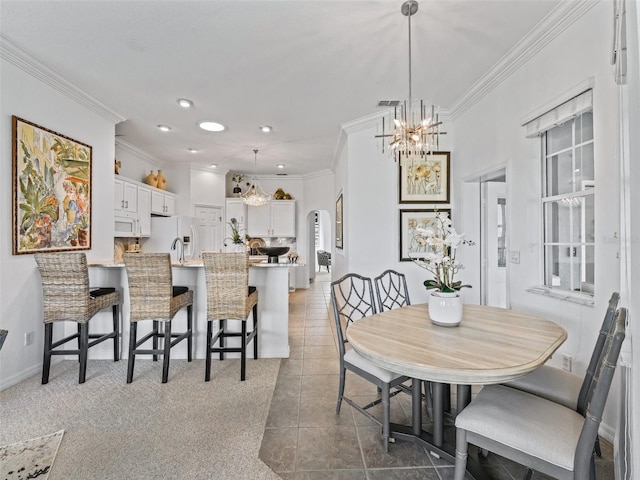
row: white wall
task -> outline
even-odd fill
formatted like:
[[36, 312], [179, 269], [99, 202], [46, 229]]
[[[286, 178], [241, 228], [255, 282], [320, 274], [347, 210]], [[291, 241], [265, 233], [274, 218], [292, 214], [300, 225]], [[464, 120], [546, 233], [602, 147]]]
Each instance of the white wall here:
[[[602, 1], [582, 17], [456, 121], [456, 143], [452, 161], [453, 184], [459, 186], [464, 178], [500, 163], [507, 164], [509, 249], [520, 251], [520, 264], [509, 263], [509, 287], [512, 308], [534, 312], [560, 323], [568, 332], [568, 341], [558, 350], [574, 356], [574, 369], [581, 374], [586, 368], [611, 292], [619, 288], [618, 244], [613, 237], [618, 230], [618, 185], [616, 88], [609, 63], [612, 32], [611, 3]], [[540, 140], [526, 139], [520, 122], [525, 116], [590, 78], [594, 83], [594, 124], [597, 192], [596, 197], [596, 282], [595, 307], [589, 307], [528, 293], [527, 288], [539, 285], [541, 257], [540, 160]], [[615, 426], [614, 410], [617, 403], [617, 389], [613, 388], [603, 426], [611, 434]], [[453, 189], [454, 219], [462, 197], [459, 189]]]
[[[10, 332], [0, 353], [0, 389], [5, 388], [33, 374], [40, 372], [43, 340], [41, 285], [33, 255], [12, 255], [12, 246], [11, 172], [11, 116], [14, 115], [92, 146], [92, 249], [86, 252], [89, 259], [113, 258], [113, 219], [114, 138], [114, 124], [10, 63], [3, 58], [1, 62], [2, 80], [0, 87], [0, 154], [4, 160], [4, 174], [0, 180], [2, 195], [5, 200], [4, 208], [0, 209], [0, 223], [3, 227], [0, 234], [0, 326]], [[24, 334], [34, 331], [34, 343], [28, 347], [24, 347]]]

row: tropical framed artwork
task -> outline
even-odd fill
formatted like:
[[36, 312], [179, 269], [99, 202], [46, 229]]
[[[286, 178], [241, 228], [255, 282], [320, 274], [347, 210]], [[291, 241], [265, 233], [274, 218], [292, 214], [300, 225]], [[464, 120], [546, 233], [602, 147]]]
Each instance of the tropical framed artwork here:
[[13, 255], [51, 251], [86, 250], [91, 249], [92, 147], [26, 120], [12, 115], [12, 157]]
[[416, 253], [424, 254], [426, 250], [426, 246], [422, 242], [420, 237], [416, 235], [418, 228], [436, 227], [435, 219], [437, 213], [444, 213], [450, 218], [450, 209], [404, 209], [400, 211], [399, 225], [400, 223], [400, 261], [411, 261], [411, 254]]
[[450, 152], [433, 152], [429, 154], [412, 154], [402, 158], [399, 162], [399, 203], [450, 203]]
[[341, 192], [336, 201], [335, 224], [335, 228], [336, 242], [335, 244], [336, 248], [343, 249], [343, 235], [344, 231], [343, 212], [343, 196]]

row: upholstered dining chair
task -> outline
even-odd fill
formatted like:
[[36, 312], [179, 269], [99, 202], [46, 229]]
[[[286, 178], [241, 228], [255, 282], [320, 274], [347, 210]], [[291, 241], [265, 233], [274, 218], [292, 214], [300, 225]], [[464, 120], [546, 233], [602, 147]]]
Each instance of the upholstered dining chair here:
[[322, 266], [326, 267], [328, 273], [330, 271], [331, 261], [331, 253], [326, 251], [320, 250], [317, 251], [318, 267], [318, 271], [320, 271]]
[[[85, 383], [88, 354], [88, 349], [108, 339], [113, 339], [114, 361], [119, 361], [119, 309], [120, 299], [119, 292], [110, 287], [92, 289], [89, 284], [89, 277], [86, 257], [85, 253], [67, 252], [36, 253], [35, 258], [41, 276], [43, 296], [43, 319], [45, 326], [44, 350], [42, 384], [48, 383], [52, 355], [79, 355], [79, 383]], [[112, 308], [113, 331], [102, 334], [89, 334], [89, 321], [100, 311], [110, 307]], [[53, 342], [53, 323], [65, 321], [77, 323], [77, 332]], [[56, 348], [76, 338], [78, 343], [78, 349], [62, 349]]]
[[[192, 361], [192, 323], [193, 291], [186, 287], [173, 285], [170, 253], [124, 253], [124, 260], [129, 286], [130, 310], [130, 333], [128, 355], [127, 383], [131, 383], [133, 379], [136, 355], [152, 355], [152, 360], [157, 361], [159, 355], [163, 355], [162, 383], [167, 383], [170, 359], [170, 349], [183, 340], [187, 339], [187, 361]], [[187, 330], [179, 333], [172, 332], [172, 321], [177, 313], [186, 306], [187, 312]], [[152, 321], [152, 331], [138, 340], [137, 335], [138, 322]], [[152, 348], [141, 348], [148, 340], [152, 340]], [[162, 348], [159, 348], [159, 340], [162, 340]], [[162, 323], [164, 332], [159, 328]]]
[[570, 408], [542, 397], [502, 385], [485, 386], [464, 410], [456, 418], [456, 455], [454, 480], [463, 480], [465, 476], [469, 443], [510, 459], [529, 468], [527, 478], [531, 478], [531, 468], [558, 479], [584, 480], [595, 477], [595, 468], [593, 448], [625, 334], [627, 310], [621, 307], [616, 313], [614, 330], [608, 336], [587, 395], [587, 406], [584, 416]]
[[385, 271], [378, 276], [374, 278], [375, 289], [379, 308], [381, 312], [411, 304], [407, 287], [405, 275], [394, 270], [385, 270]]
[[[506, 384], [507, 386], [539, 396], [573, 409], [584, 416], [587, 406], [587, 396], [597, 367], [603, 352], [606, 340], [615, 326], [614, 318], [620, 297], [619, 293], [614, 292], [610, 298], [606, 312], [584, 377], [547, 365], [543, 365], [524, 377], [517, 379]], [[600, 455], [599, 441], [596, 441], [596, 452]]]
[[[241, 369], [240, 378], [243, 382], [246, 377], [246, 349], [248, 344], [253, 342], [253, 358], [258, 359], [258, 293], [256, 288], [249, 285], [249, 257], [246, 252], [228, 253], [205, 252], [202, 254], [207, 288], [207, 341], [206, 352], [205, 381], [209, 381], [211, 373], [211, 353], [219, 353], [220, 360], [224, 359], [225, 353], [230, 352], [240, 353], [241, 359]], [[230, 331], [225, 323], [230, 320], [239, 321], [241, 331]], [[240, 338], [239, 346], [224, 345], [227, 338]], [[252, 312], [253, 324], [251, 332], [247, 330], [248, 317]], [[212, 324], [218, 321], [218, 330], [214, 333]], [[218, 341], [219, 345], [215, 346]]]
[[[351, 323], [363, 318], [377, 313], [371, 279], [354, 273], [350, 273], [331, 283], [331, 299], [336, 326], [338, 342], [340, 365], [340, 378], [336, 414], [340, 413], [341, 404], [343, 400], [377, 424], [382, 427], [382, 434], [384, 448], [387, 452], [390, 439], [390, 398], [402, 390], [397, 387], [410, 378], [386, 370], [374, 364], [347, 346], [346, 330]], [[344, 395], [346, 375], [347, 369], [372, 383], [377, 387], [381, 397], [363, 407], [351, 399]], [[380, 403], [382, 404], [383, 416], [381, 421], [366, 410]]]

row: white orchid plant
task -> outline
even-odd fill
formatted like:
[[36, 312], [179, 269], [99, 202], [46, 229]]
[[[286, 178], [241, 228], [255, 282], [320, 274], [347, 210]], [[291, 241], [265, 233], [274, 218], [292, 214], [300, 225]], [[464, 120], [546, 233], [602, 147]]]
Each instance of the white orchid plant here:
[[457, 272], [465, 267], [456, 259], [457, 249], [463, 245], [475, 245], [473, 241], [465, 239], [465, 234], [457, 233], [446, 213], [437, 212], [435, 218], [424, 221], [422, 226], [418, 225], [416, 220], [409, 220], [409, 227], [412, 238], [409, 255], [414, 263], [432, 273], [435, 278], [424, 282], [424, 286], [428, 289], [434, 289], [446, 293], [454, 293], [465, 287], [472, 287], [454, 279]]

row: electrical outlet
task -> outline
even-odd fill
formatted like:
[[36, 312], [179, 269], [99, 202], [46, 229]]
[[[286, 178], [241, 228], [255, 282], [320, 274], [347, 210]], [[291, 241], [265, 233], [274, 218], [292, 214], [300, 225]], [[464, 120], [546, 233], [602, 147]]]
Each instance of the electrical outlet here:
[[562, 357], [562, 366], [563, 370], [570, 372], [572, 371], [572, 356], [571, 356], [567, 354], [563, 354]]
[[520, 263], [520, 251], [518, 250], [511, 250], [510, 253], [510, 259], [511, 263], [518, 264]]
[[29, 346], [29, 345], [33, 344], [33, 342], [34, 332], [32, 331], [25, 333], [25, 346]]

